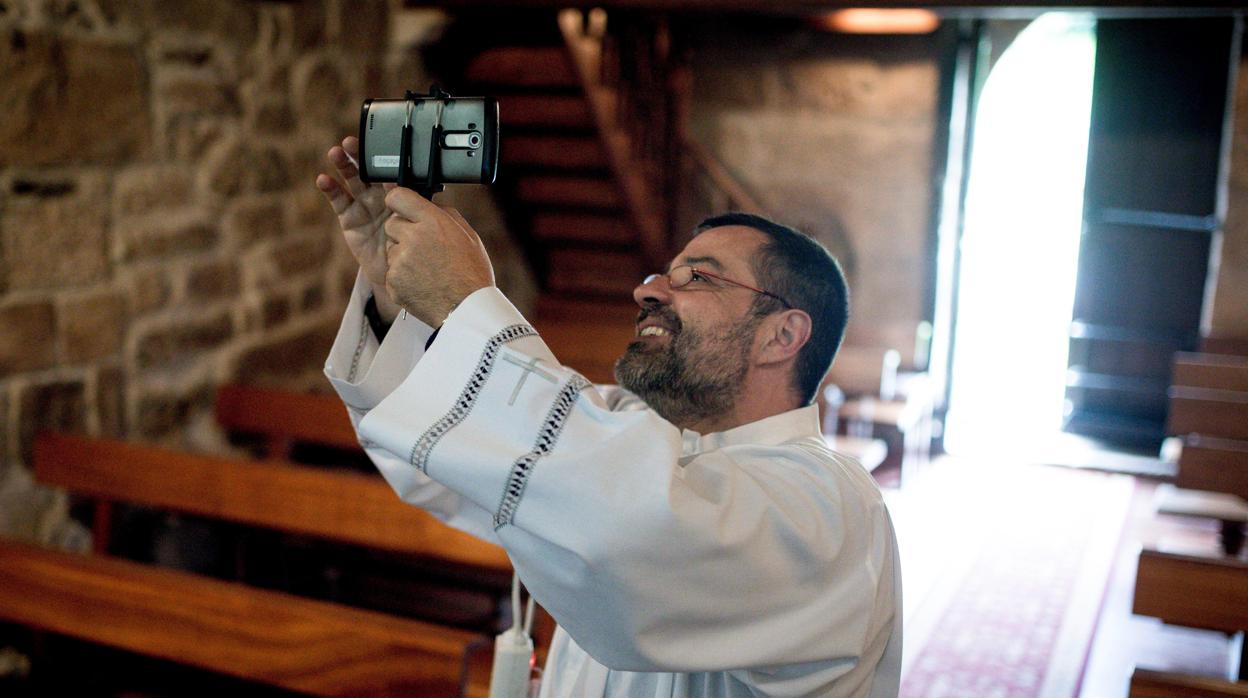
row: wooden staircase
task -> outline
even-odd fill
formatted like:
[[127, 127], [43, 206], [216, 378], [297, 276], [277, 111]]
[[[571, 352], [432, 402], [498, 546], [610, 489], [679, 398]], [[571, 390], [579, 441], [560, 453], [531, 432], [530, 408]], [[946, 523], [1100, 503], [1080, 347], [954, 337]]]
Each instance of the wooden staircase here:
[[[681, 233], [690, 226], [686, 188], [699, 172], [713, 183], [701, 189], [728, 193], [702, 205], [704, 211], [760, 210], [704, 151], [688, 143], [684, 130], [689, 74], [674, 57], [665, 19], [648, 15], [613, 15], [610, 33], [603, 10], [529, 11], [508, 20], [491, 19], [490, 27], [512, 26], [487, 37], [473, 36], [480, 50], [461, 50], [462, 64], [454, 70], [453, 91], [497, 97], [500, 108], [500, 168], [495, 189], [511, 229], [521, 241], [542, 287], [534, 322], [560, 359], [596, 381], [611, 382], [614, 362], [632, 338], [637, 308], [630, 294], [646, 273], [662, 269], [682, 242]], [[470, 19], [462, 25], [481, 26], [485, 23]]]

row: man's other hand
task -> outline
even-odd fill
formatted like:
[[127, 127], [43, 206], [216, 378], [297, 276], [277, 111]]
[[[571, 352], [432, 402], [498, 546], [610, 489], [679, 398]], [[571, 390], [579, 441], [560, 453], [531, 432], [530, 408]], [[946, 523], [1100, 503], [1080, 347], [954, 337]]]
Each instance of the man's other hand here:
[[391, 298], [386, 289], [387, 270], [385, 224], [392, 214], [385, 204], [386, 189], [393, 186], [368, 185], [361, 181], [356, 163], [359, 156], [359, 143], [356, 137], [346, 137], [340, 146], [335, 146], [328, 151], [327, 157], [342, 181], [326, 174], [319, 174], [316, 180], [317, 188], [325, 195], [337, 217], [349, 249], [360, 265], [366, 279], [370, 282], [380, 315], [387, 322], [393, 321], [400, 308]]
[[409, 189], [397, 187], [388, 191], [383, 202], [394, 213], [384, 223], [388, 269], [386, 276], [387, 290], [396, 303], [418, 319], [433, 327], [439, 327], [454, 308], [474, 291], [494, 285], [493, 269], [480, 237], [456, 209], [440, 207]]

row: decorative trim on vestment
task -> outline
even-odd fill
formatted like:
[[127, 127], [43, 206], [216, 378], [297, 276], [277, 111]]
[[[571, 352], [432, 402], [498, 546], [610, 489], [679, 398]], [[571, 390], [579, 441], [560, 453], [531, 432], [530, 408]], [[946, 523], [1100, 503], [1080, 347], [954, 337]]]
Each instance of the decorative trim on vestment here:
[[500, 348], [505, 344], [527, 336], [534, 336], [538, 334], [530, 325], [516, 324], [507, 327], [496, 334], [488, 341], [475, 369], [450, 411], [426, 430], [413, 446], [409, 458], [411, 465], [426, 473], [429, 455], [436, 443], [452, 428], [464, 420], [470, 412], [493, 368]]
[[568, 419], [581, 391], [590, 386], [590, 382], [581, 376], [574, 374], [557, 395], [538, 433], [538, 437], [532, 450], [517, 460], [513, 465], [497, 512], [494, 517], [494, 525], [496, 530], [504, 525], [511, 523], [530, 476], [538, 459], [546, 455], [552, 450]]
[[365, 316], [362, 322], [359, 339], [356, 346], [347, 379], [350, 384], [355, 382], [362, 354], [365, 347], [368, 337], [372, 332], [368, 318]]

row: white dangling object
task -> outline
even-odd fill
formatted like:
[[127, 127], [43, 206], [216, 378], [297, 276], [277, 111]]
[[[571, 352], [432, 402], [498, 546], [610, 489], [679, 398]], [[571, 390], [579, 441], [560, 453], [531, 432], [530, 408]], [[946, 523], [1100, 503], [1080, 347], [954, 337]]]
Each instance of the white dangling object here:
[[520, 585], [518, 575], [513, 575], [512, 592], [513, 625], [496, 637], [489, 693], [489, 698], [529, 698], [534, 649], [530, 634], [534, 611], [533, 598], [529, 599], [525, 614], [521, 614], [520, 597]]

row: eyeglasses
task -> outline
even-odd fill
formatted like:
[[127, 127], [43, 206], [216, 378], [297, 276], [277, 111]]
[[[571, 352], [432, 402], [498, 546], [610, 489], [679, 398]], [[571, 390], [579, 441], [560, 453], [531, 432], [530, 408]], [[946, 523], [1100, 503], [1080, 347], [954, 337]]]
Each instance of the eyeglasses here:
[[715, 284], [710, 279], [741, 287], [778, 300], [788, 309], [795, 307], [779, 295], [719, 275], [690, 265], [681, 265], [671, 269], [665, 274], [649, 274], [643, 281], [643, 285], [649, 284], [661, 277], [666, 277], [670, 288], [675, 289], [682, 288], [694, 283], [698, 283], [713, 287]]

